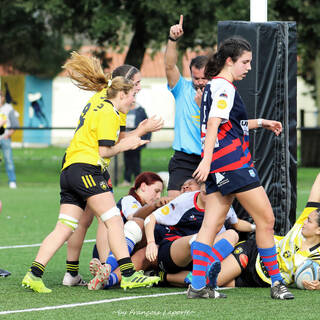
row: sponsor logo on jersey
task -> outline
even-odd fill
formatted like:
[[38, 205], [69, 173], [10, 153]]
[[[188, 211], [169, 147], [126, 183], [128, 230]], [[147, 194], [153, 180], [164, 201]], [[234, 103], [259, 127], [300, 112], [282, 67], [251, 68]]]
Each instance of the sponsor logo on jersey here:
[[242, 267], [242, 268], [246, 268], [248, 264], [248, 257], [247, 255], [242, 253], [241, 255], [240, 253], [239, 259], [240, 263]]
[[215, 173], [216, 181], [216, 183], [218, 183], [222, 181], [225, 177], [220, 173], [218, 172], [219, 173]]
[[170, 211], [170, 210], [168, 206], [165, 206], [161, 208], [161, 213], [164, 215], [168, 215]]
[[241, 120], [240, 123], [240, 125], [243, 131], [244, 135], [249, 135], [248, 120]]
[[226, 92], [224, 92], [220, 94], [219, 97], [228, 98], [228, 96]]
[[134, 208], [138, 208], [138, 205], [137, 204], [133, 204], [132, 206], [133, 210]]
[[218, 186], [219, 187], [220, 187], [230, 182], [229, 179], [225, 178], [222, 174], [218, 172], [219, 173], [215, 173], [216, 181], [216, 182]]
[[217, 102], [217, 106], [218, 108], [223, 110], [224, 109], [227, 107], [227, 103], [225, 99], [219, 99]]

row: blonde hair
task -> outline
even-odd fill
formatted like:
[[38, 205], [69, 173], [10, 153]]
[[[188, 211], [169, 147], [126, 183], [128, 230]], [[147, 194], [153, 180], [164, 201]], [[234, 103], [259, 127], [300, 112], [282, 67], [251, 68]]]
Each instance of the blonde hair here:
[[69, 77], [74, 81], [75, 85], [81, 89], [85, 90], [98, 92], [107, 87], [107, 98], [114, 98], [119, 91], [123, 91], [127, 93], [133, 88], [133, 84], [131, 80], [125, 79], [124, 77], [118, 76], [112, 79], [112, 74], [108, 73], [104, 74], [103, 70], [100, 63], [98, 59], [93, 57], [90, 58], [79, 54], [76, 52], [71, 52], [71, 58], [62, 67], [67, 70]]

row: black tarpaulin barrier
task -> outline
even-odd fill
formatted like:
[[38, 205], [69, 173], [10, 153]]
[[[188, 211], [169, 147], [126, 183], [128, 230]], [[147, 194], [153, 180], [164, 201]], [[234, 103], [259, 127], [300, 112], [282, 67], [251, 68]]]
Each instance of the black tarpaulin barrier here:
[[[296, 83], [297, 69], [296, 22], [267, 22], [261, 23], [237, 21], [224, 21], [218, 23], [218, 43], [229, 37], [237, 35], [241, 36], [249, 41], [252, 47], [253, 58], [250, 71], [244, 80], [234, 83], [246, 105], [249, 118], [262, 118], [280, 121], [284, 127], [281, 136], [277, 137], [270, 131], [262, 128], [250, 130], [250, 150], [262, 184], [267, 193], [274, 211], [275, 219], [275, 234], [282, 235], [286, 234], [296, 220], [296, 193], [297, 171], [297, 143], [296, 128], [297, 122], [296, 101], [297, 81]], [[247, 212], [235, 201], [234, 206], [239, 218], [252, 221]]]

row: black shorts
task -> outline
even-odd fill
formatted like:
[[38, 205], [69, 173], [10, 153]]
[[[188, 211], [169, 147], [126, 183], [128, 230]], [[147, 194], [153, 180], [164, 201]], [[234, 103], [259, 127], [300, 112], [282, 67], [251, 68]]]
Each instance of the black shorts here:
[[232, 254], [237, 261], [242, 271], [241, 273], [235, 280], [236, 287], [269, 287], [270, 285], [261, 279], [256, 270], [256, 260], [258, 255], [258, 251], [255, 239], [249, 239], [249, 240], [241, 242], [236, 245]]
[[259, 177], [255, 168], [244, 168], [231, 171], [220, 172], [216, 173], [210, 173], [206, 181], [206, 190], [207, 194], [213, 193], [218, 191], [224, 196], [230, 194], [246, 191], [253, 189], [260, 186], [260, 181]]
[[170, 250], [171, 246], [173, 243], [173, 241], [164, 240], [160, 243], [158, 251], [158, 268], [163, 271], [167, 273], [177, 273], [181, 271], [186, 270], [192, 271], [192, 267], [193, 265], [192, 260], [187, 266], [183, 267], [177, 266], [174, 262], [171, 257]]
[[73, 204], [78, 206], [83, 209], [85, 208], [87, 199], [92, 196], [98, 194], [106, 192], [112, 191], [112, 186], [109, 173], [106, 171], [102, 172], [100, 166], [96, 166], [82, 163], [76, 163], [69, 166], [62, 171], [60, 177], [60, 204]]
[[193, 172], [196, 170], [201, 160], [201, 156], [194, 154], [189, 154], [179, 151], [175, 151], [174, 155], [170, 159], [168, 167], [169, 175], [168, 190], [179, 190], [184, 182], [192, 177]]

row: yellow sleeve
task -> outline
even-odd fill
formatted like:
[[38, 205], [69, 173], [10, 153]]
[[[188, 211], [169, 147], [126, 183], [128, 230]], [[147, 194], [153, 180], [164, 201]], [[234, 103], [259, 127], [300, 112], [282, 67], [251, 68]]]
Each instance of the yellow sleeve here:
[[296, 224], [301, 224], [306, 220], [310, 213], [319, 208], [320, 207], [320, 203], [312, 202], [308, 203], [307, 204], [303, 211], [299, 217], [296, 222]]
[[101, 110], [101, 112], [98, 112], [97, 123], [97, 137], [99, 146], [114, 146], [118, 138], [120, 126], [120, 119], [119, 117], [113, 109], [108, 109], [110, 110]]
[[121, 133], [123, 131], [125, 131], [126, 127], [126, 114], [121, 112], [119, 112], [120, 118], [120, 129]]

